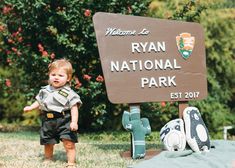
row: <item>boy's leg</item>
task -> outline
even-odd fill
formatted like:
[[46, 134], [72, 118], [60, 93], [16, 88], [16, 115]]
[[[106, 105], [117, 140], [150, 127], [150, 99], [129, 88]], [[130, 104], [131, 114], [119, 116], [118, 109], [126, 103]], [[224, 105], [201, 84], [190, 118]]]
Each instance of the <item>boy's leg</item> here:
[[53, 158], [53, 152], [54, 144], [45, 144], [44, 147], [44, 151], [45, 159], [48, 160], [52, 160]]
[[64, 147], [66, 151], [68, 163], [70, 163], [74, 164], [76, 159], [76, 154], [75, 143], [67, 139], [62, 139]]

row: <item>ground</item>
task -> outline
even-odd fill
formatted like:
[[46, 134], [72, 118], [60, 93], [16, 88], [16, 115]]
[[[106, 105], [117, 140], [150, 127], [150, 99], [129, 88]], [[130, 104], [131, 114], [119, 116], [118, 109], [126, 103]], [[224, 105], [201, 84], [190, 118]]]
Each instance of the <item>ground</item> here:
[[[13, 133], [0, 133], [0, 152], [1, 150], [0, 159], [0, 168], [39, 168], [60, 168], [65, 167], [66, 163], [66, 155], [62, 143], [55, 146], [54, 158], [54, 162], [44, 163], [43, 160], [43, 147], [39, 143], [39, 134], [36, 132], [15, 132]], [[80, 135], [79, 143], [76, 145], [77, 153], [77, 161], [78, 167], [83, 168], [120, 168], [133, 167], [131, 166], [141, 160], [134, 160], [126, 158], [122, 158], [120, 154], [125, 151], [128, 151], [130, 147], [130, 142], [127, 142], [115, 140], [112, 141], [110, 135], [99, 136], [98, 140], [95, 141], [90, 138], [95, 136], [93, 135]], [[156, 144], [149, 144], [147, 148], [154, 148]], [[129, 136], [128, 132], [126, 135]]]

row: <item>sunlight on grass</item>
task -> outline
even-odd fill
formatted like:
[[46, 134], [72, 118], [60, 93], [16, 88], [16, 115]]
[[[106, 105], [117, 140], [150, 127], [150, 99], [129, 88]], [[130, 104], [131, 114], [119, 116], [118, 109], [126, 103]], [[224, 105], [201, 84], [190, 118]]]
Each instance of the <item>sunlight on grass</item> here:
[[[140, 160], [135, 160], [123, 158], [119, 155], [122, 152], [130, 150], [129, 133], [123, 132], [109, 132], [111, 133], [84, 134], [80, 135], [79, 142], [76, 146], [77, 152], [77, 161], [78, 167], [85, 168], [124, 168], [129, 167], [136, 163]], [[44, 163], [43, 160], [43, 147], [39, 143], [39, 134], [36, 132], [30, 132], [24, 131], [26, 132], [4, 133], [0, 133], [0, 149], [1, 153], [0, 158], [0, 167], [7, 168], [13, 168], [17, 167], [28, 168], [46, 168], [50, 167], [57, 168], [65, 167], [66, 163], [66, 155], [62, 143], [55, 145], [54, 158], [54, 162]], [[147, 148], [157, 148], [158, 140], [154, 141], [154, 137], [158, 135], [157, 133], [153, 133], [153, 137], [149, 137], [151, 141], [147, 140]]]

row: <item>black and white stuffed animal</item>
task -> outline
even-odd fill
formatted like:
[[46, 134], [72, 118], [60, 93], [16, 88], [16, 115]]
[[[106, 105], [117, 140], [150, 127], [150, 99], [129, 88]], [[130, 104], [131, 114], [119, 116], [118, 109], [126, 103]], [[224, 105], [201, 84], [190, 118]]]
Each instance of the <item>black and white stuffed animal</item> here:
[[192, 149], [192, 150], [196, 152], [203, 151], [209, 151], [210, 147], [210, 142], [208, 130], [203, 120], [202, 119], [198, 109], [195, 107], [187, 107], [183, 112], [183, 117], [185, 125], [185, 128], [186, 140], [188, 144]]
[[168, 122], [168, 123], [164, 125], [160, 131], [160, 137], [166, 149], [170, 151], [182, 151], [184, 150], [186, 145], [186, 141], [184, 129], [184, 123], [182, 119], [175, 119]]

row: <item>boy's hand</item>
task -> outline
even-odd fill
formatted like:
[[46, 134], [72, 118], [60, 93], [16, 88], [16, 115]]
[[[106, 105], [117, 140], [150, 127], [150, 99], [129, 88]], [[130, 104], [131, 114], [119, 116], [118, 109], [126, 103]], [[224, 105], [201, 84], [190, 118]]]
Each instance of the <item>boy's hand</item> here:
[[71, 121], [70, 126], [71, 131], [77, 131], [78, 129], [78, 124], [76, 122], [72, 122]]
[[26, 107], [25, 106], [23, 110], [25, 111], [23, 112], [28, 112], [32, 110], [31, 106], [27, 106]]
[[39, 108], [39, 104], [38, 101], [35, 101], [34, 103], [29, 106], [24, 107], [23, 111], [24, 109], [24, 112], [28, 112], [33, 110]]

